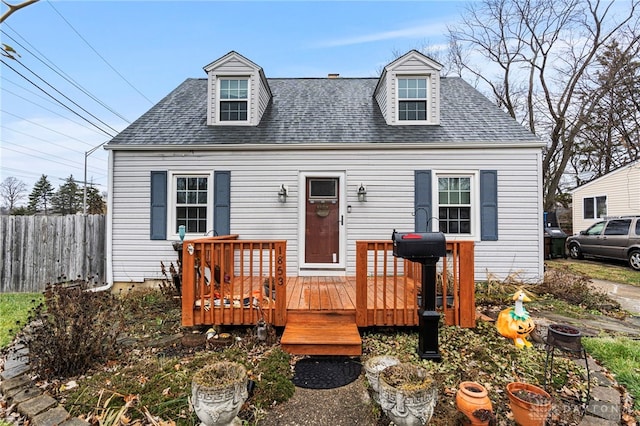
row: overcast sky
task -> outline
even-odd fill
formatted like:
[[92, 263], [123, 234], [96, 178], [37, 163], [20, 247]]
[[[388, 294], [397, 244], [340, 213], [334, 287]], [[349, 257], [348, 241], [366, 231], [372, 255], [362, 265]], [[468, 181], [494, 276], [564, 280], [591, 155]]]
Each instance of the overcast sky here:
[[[234, 49], [262, 67], [267, 77], [326, 77], [328, 73], [338, 73], [344, 77], [376, 77], [381, 67], [391, 61], [395, 52], [445, 43], [446, 26], [457, 21], [464, 3], [459, 1], [292, 2], [170, 1], [68, 1], [42, 0], [13, 14], [2, 26], [1, 41], [14, 48], [20, 56], [17, 61], [2, 57], [1, 75], [0, 182], [11, 175], [27, 183], [29, 193], [40, 176], [45, 173], [56, 190], [70, 174], [78, 181], [83, 181], [85, 155], [134, 121], [187, 78], [205, 77], [203, 67]], [[88, 171], [87, 180], [96, 184], [101, 191], [107, 191], [107, 152], [100, 147], [87, 157]], [[21, 0], [8, 0], [14, 5]]]

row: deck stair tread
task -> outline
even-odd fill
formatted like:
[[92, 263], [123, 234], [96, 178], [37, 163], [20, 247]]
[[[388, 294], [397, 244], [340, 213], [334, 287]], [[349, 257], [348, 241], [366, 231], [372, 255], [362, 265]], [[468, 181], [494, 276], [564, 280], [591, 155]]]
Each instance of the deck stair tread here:
[[310, 312], [306, 313], [289, 315], [281, 340], [281, 345], [284, 350], [294, 355], [338, 355], [359, 356], [362, 352], [362, 340], [357, 327], [354, 316], [334, 313], [317, 313]]

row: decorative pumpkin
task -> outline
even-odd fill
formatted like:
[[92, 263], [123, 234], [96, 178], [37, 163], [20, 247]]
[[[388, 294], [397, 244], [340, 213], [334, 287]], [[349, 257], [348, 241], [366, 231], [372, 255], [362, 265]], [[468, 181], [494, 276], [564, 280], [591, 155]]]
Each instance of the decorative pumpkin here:
[[499, 333], [505, 337], [513, 339], [515, 346], [520, 349], [524, 347], [531, 347], [532, 345], [527, 339], [529, 335], [533, 330], [535, 325], [529, 314], [524, 307], [523, 303], [532, 301], [526, 295], [523, 290], [518, 290], [513, 297], [515, 304], [514, 306], [503, 310], [499, 313], [496, 323], [496, 327]]

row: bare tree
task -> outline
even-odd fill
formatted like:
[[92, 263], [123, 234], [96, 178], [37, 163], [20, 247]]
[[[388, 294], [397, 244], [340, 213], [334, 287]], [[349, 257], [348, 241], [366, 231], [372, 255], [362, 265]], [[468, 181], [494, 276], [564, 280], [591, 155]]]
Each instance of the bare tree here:
[[[601, 80], [598, 87], [589, 77], [600, 65], [597, 59], [609, 43], [625, 34], [627, 43], [621, 50], [632, 50], [639, 41], [640, 0], [626, 1], [623, 13], [614, 7], [615, 1], [585, 0], [483, 0], [470, 4], [465, 11], [460, 24], [449, 28], [455, 66], [463, 76], [469, 76], [488, 87], [499, 106], [547, 142], [543, 160], [544, 209], [551, 209], [561, 191], [562, 178], [578, 148], [579, 137], [600, 101], [606, 94], [608, 89], [616, 83], [615, 78]], [[590, 96], [582, 96], [589, 89]]]
[[27, 0], [21, 3], [15, 5], [11, 4], [6, 1], [2, 0], [2, 3], [8, 7], [8, 11], [7, 9], [0, 17], [0, 23], [4, 22], [9, 16], [17, 11], [22, 8], [37, 2], [38, 0]]
[[0, 197], [2, 197], [3, 203], [11, 214], [17, 206], [17, 203], [26, 197], [27, 187], [25, 183], [13, 177], [7, 177], [0, 185]]
[[[580, 185], [640, 158], [640, 61], [638, 57], [640, 50], [640, 43], [635, 43], [631, 50], [622, 48], [627, 44], [616, 40], [607, 46], [606, 50], [599, 56], [598, 61], [601, 67], [592, 78], [593, 85], [603, 88], [605, 92], [589, 118], [587, 124], [579, 136], [577, 155], [572, 158], [571, 164], [576, 173], [576, 184]], [[585, 97], [591, 96], [591, 91], [587, 90], [581, 95]], [[615, 81], [615, 85], [608, 85], [607, 81]], [[590, 178], [585, 180], [581, 177], [585, 174]]]

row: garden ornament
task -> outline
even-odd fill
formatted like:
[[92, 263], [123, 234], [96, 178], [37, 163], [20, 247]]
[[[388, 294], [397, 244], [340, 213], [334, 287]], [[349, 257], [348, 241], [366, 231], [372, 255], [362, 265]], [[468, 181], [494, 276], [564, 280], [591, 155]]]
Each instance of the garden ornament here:
[[520, 349], [524, 347], [530, 347], [533, 345], [526, 339], [534, 328], [535, 325], [529, 314], [524, 307], [523, 302], [530, 302], [531, 298], [527, 297], [523, 290], [518, 290], [514, 295], [515, 306], [502, 310], [499, 314], [496, 323], [496, 327], [499, 333], [505, 337], [513, 339], [515, 346]]

